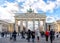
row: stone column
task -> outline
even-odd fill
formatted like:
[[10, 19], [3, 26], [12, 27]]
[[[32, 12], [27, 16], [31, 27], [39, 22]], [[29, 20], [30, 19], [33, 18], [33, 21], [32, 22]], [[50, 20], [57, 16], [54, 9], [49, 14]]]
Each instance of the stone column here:
[[0, 25], [0, 32], [2, 32], [2, 29], [3, 25], [1, 23]]
[[47, 30], [45, 28], [45, 20], [43, 20], [43, 31]]
[[35, 31], [35, 18], [33, 21], [33, 31]]
[[15, 26], [14, 31], [15, 29], [17, 33], [18, 31], [18, 20], [15, 20]]
[[23, 29], [23, 22], [24, 21], [20, 20], [20, 31], [24, 30]]
[[26, 18], [26, 31], [28, 31], [28, 20]]
[[10, 32], [13, 32], [14, 28], [13, 27], [13, 23], [11, 23], [10, 26]]
[[40, 18], [38, 21], [38, 28], [40, 32]]

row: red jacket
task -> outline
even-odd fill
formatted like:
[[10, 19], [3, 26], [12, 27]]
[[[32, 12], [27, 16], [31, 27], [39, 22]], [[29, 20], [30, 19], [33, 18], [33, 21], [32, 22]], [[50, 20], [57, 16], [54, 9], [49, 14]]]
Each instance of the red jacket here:
[[45, 35], [49, 36], [49, 31], [46, 31]]

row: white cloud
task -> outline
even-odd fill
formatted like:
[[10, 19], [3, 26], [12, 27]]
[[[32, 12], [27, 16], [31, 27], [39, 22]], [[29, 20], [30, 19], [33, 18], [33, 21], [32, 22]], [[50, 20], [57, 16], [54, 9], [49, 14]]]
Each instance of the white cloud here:
[[47, 11], [54, 11], [52, 10], [56, 7], [55, 3], [51, 2], [47, 5], [46, 6], [43, 10], [46, 12]]
[[56, 18], [52, 16], [48, 16], [46, 19], [47, 24], [48, 23], [51, 23], [56, 22]]
[[60, 6], [60, 0], [57, 0], [53, 2], [52, 1], [48, 1], [48, 4], [47, 4], [42, 0], [26, 0], [24, 4], [22, 5], [24, 8], [25, 9], [29, 9], [30, 4], [32, 8], [32, 9], [36, 10], [39, 9], [45, 12], [46, 12], [48, 11], [53, 12], [53, 9], [59, 6]]
[[29, 10], [29, 6], [33, 7], [31, 8], [35, 10], [36, 13], [38, 8], [39, 9], [45, 12], [49, 11], [52, 12], [53, 12], [53, 9], [60, 6], [60, 0], [57, 0], [53, 2], [48, 0], [47, 2], [49, 3], [47, 4], [42, 0], [17, 0], [15, 1], [17, 2], [13, 3], [6, 2], [6, 5], [9, 7], [5, 8], [9, 10], [12, 12], [13, 11], [14, 12], [19, 11], [19, 8], [18, 3], [20, 2], [24, 2], [23, 5], [20, 5], [24, 8], [20, 9], [21, 12], [26, 12], [27, 10], [28, 8]]
[[60, 0], [56, 0], [59, 2]]
[[57, 8], [60, 7], [60, 0], [57, 0], [56, 2]]
[[14, 22], [13, 19], [14, 21], [14, 17], [12, 16], [11, 15], [11, 14], [6, 11], [3, 7], [0, 7], [0, 20], [2, 20], [6, 21], [7, 20], [12, 23]]
[[[8, 6], [4, 8], [2, 7], [0, 9], [4, 11], [0, 12], [2, 13], [0, 18], [3, 20], [4, 20], [10, 23], [14, 23], [15, 21], [15, 17], [14, 19], [15, 14], [13, 14], [19, 10], [18, 5], [15, 1], [15, 3], [10, 3], [6, 1], [7, 2], [3, 5], [2, 6]], [[3, 14], [3, 12], [4, 12], [4, 13]]]
[[[4, 13], [2, 14], [6, 14], [4, 15], [8, 17], [5, 17], [11, 19], [11, 18], [15, 19], [13, 18], [14, 14], [12, 13], [17, 12], [18, 12], [18, 11], [22, 13], [28, 12], [27, 11], [27, 9], [31, 8], [29, 7], [30, 5], [33, 10], [34, 8], [34, 12], [37, 13], [37, 9], [41, 10], [45, 12], [49, 11], [52, 12], [53, 12], [53, 9], [56, 8], [60, 7], [60, 0], [57, 0], [53, 2], [52, 1], [48, 1], [48, 4], [47, 4], [42, 0], [16, 0], [16, 2], [12, 3], [10, 3], [6, 1], [6, 3], [2, 6], [6, 5], [8, 7], [4, 8], [1, 9], [0, 7], [1, 11], [3, 9], [3, 11]], [[20, 7], [19, 9], [18, 2], [24, 2], [22, 6], [24, 8], [20, 9]], [[9, 14], [9, 16], [5, 15], [8, 14]], [[0, 13], [1, 13], [1, 12], [0, 11]], [[4, 17], [4, 16], [3, 15], [3, 17]], [[10, 18], [10, 16], [11, 16], [11, 17]], [[1, 17], [0, 16], [0, 18], [1, 18]]]
[[23, 2], [27, 0], [25, 0], [15, 0], [18, 2]]
[[34, 9], [37, 14], [37, 9], [39, 9], [45, 12], [46, 12], [48, 11], [53, 12], [53, 9], [59, 7], [60, 5], [60, 0], [57, 0], [53, 2], [48, 0], [47, 2], [49, 3], [47, 4], [42, 0], [15, 0], [18, 2], [24, 2], [23, 5], [20, 6], [24, 7], [19, 11], [24, 12], [26, 12], [28, 8], [29, 10], [30, 7], [29, 6], [33, 7], [31, 8]]
[[60, 19], [59, 15], [54, 15], [55, 20], [60, 20]]
[[8, 11], [13, 12], [17, 12], [19, 10], [18, 5], [17, 3], [11, 3], [7, 2], [4, 4], [8, 7], [4, 8]]

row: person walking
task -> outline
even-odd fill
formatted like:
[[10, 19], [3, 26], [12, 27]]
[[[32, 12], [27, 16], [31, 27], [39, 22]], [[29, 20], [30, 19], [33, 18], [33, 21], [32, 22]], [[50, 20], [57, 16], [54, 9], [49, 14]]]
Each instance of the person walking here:
[[52, 28], [50, 31], [50, 42], [53, 43], [54, 37], [54, 33], [55, 33]]
[[16, 36], [17, 32], [14, 30], [12, 34], [13, 40], [16, 41]]
[[28, 30], [27, 33], [27, 38], [28, 42], [30, 42], [31, 34], [31, 30]]
[[47, 29], [45, 33], [46, 41], [48, 41], [49, 33], [49, 31]]
[[35, 32], [33, 30], [31, 36], [32, 34], [32, 42], [34, 42], [35, 38]]
[[41, 41], [40, 40], [40, 33], [39, 29], [36, 30], [37, 42]]
[[4, 32], [2, 32], [1, 35], [1, 37], [4, 37]]
[[59, 37], [59, 33], [57, 31], [56, 35], [57, 39]]
[[24, 39], [25, 38], [24, 34], [25, 34], [23, 30], [21, 32], [21, 38]]

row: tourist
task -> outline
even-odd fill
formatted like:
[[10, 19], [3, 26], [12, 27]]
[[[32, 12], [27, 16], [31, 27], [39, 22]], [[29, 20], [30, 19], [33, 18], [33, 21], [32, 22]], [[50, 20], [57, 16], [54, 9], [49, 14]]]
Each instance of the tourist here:
[[28, 42], [30, 42], [31, 34], [31, 30], [28, 30], [27, 34], [27, 38]]
[[41, 37], [44, 37], [45, 36], [44, 31], [39, 32], [41, 33]]
[[57, 31], [56, 35], [57, 39], [59, 37], [59, 33]]
[[4, 37], [4, 32], [3, 33], [2, 31], [1, 36]]
[[55, 33], [52, 28], [50, 31], [50, 42], [53, 43], [54, 37], [54, 33]]
[[40, 34], [40, 32], [38, 28], [36, 31], [37, 41], [38, 43], [40, 39], [39, 40]]
[[16, 41], [16, 35], [17, 33], [14, 29], [14, 32], [12, 34], [13, 40]]
[[49, 33], [49, 32], [50, 31], [46, 30], [45, 35], [46, 37], [46, 41], [48, 41]]
[[26, 33], [23, 31], [21, 31], [21, 38], [25, 38], [24, 34]]
[[32, 31], [32, 35], [31, 33], [32, 37], [32, 42], [34, 42], [35, 38], [35, 31]]

